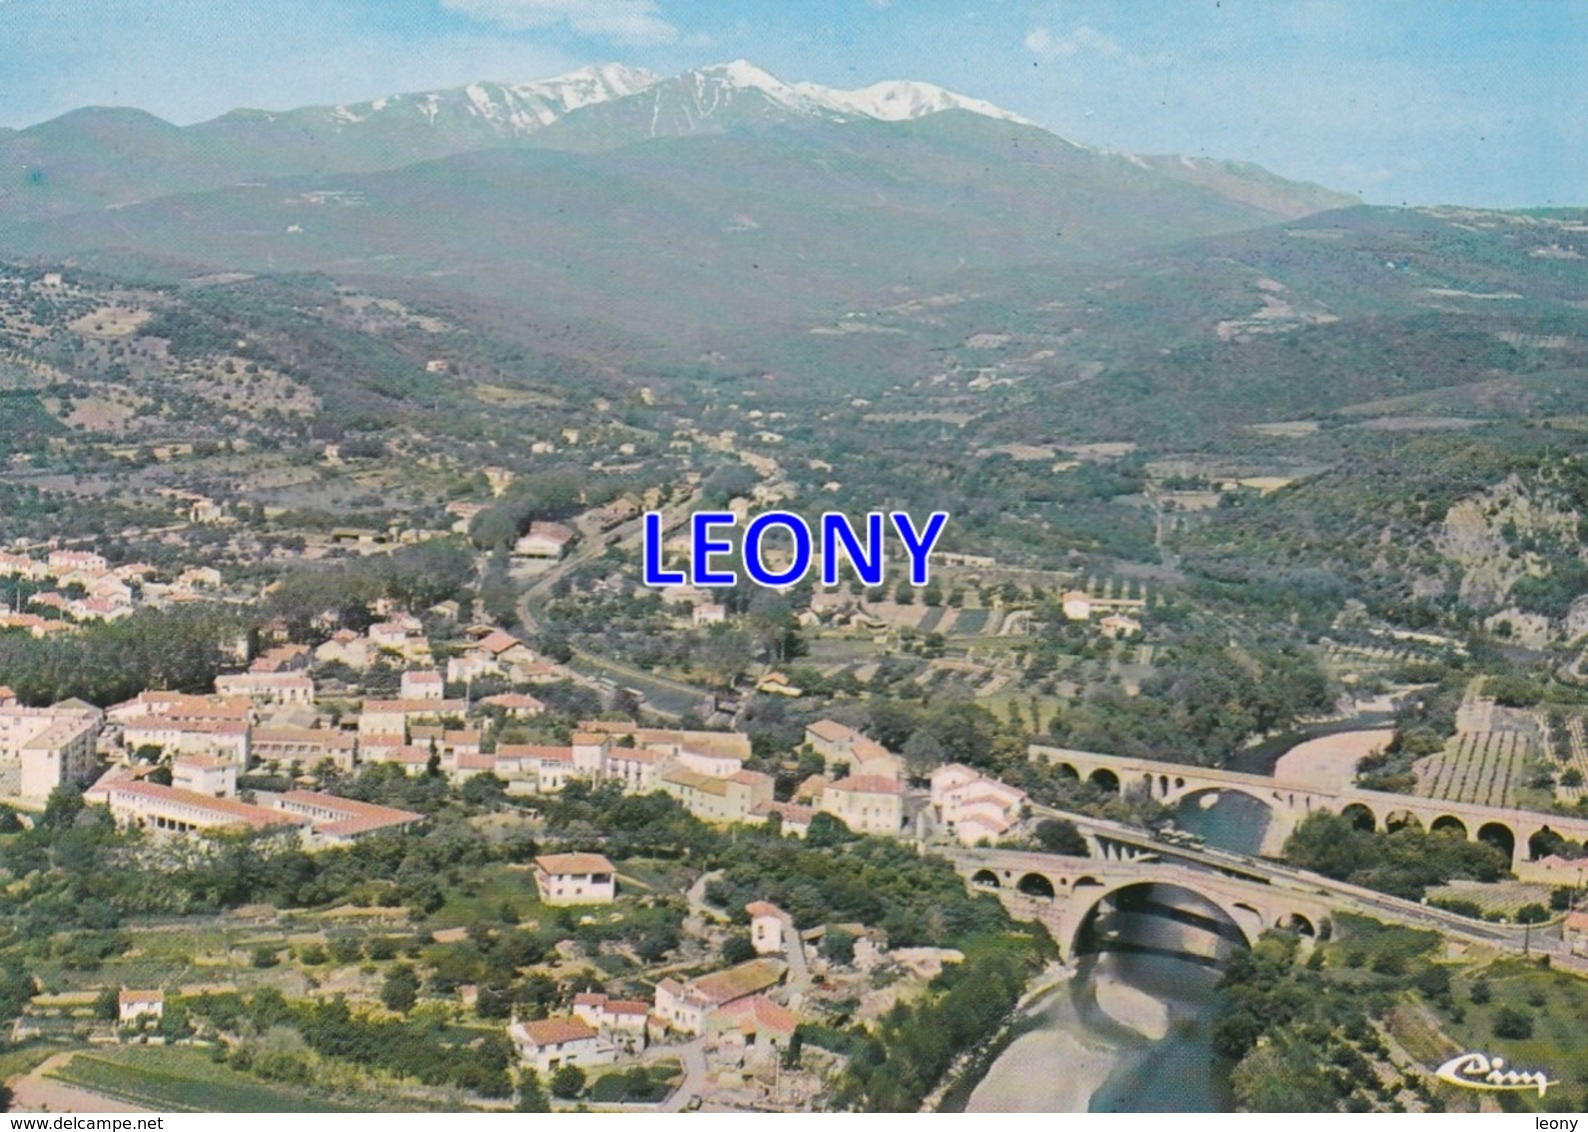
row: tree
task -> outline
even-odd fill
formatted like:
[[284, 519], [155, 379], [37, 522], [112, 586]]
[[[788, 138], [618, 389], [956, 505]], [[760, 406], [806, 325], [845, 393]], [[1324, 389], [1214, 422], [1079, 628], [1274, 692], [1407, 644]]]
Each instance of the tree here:
[[93, 1004], [93, 1013], [96, 1018], [102, 1021], [113, 1022], [119, 1018], [119, 996], [117, 990], [112, 987], [104, 987], [96, 997]]
[[1533, 1033], [1532, 1020], [1525, 1014], [1511, 1007], [1502, 1007], [1495, 1015], [1493, 1029], [1495, 1036], [1503, 1039], [1525, 1040], [1531, 1037]]
[[836, 846], [854, 840], [855, 836], [843, 821], [824, 811], [813, 816], [806, 835], [805, 844], [812, 848], [826, 848]]
[[829, 926], [823, 937], [821, 948], [823, 956], [833, 962], [847, 965], [853, 963], [856, 938], [854, 934], [841, 928]]
[[1085, 838], [1072, 821], [1064, 819], [1045, 819], [1037, 824], [1034, 833], [1036, 839], [1046, 851], [1067, 856], [1088, 856], [1088, 846]]
[[59, 830], [69, 828], [84, 808], [85, 804], [82, 791], [76, 784], [69, 781], [52, 790], [47, 800], [42, 822], [47, 828]]
[[752, 644], [748, 633], [722, 623], [712, 627], [696, 649], [695, 658], [700, 665], [720, 686], [731, 687], [747, 669], [753, 657]]
[[946, 761], [943, 746], [929, 730], [922, 728], [914, 731], [905, 743], [901, 752], [911, 775], [918, 778], [926, 777], [935, 769]]
[[515, 1111], [525, 1113], [543, 1113], [551, 1111], [550, 1102], [542, 1085], [537, 1071], [533, 1068], [525, 1068], [520, 1075]]
[[399, 964], [389, 971], [383, 983], [381, 994], [382, 1002], [391, 1010], [405, 1014], [411, 1010], [417, 1001], [419, 986], [419, 979], [413, 968], [406, 964]]
[[720, 951], [721, 959], [725, 964], [732, 965], [753, 959], [756, 954], [755, 947], [747, 932], [733, 932], [726, 938]]
[[472, 806], [484, 807], [497, 805], [505, 795], [505, 784], [493, 774], [488, 773], [471, 776], [463, 785], [460, 791], [463, 801]]
[[551, 1077], [551, 1093], [557, 1098], [570, 1100], [576, 1098], [583, 1092], [586, 1082], [586, 1073], [578, 1066], [564, 1066]]

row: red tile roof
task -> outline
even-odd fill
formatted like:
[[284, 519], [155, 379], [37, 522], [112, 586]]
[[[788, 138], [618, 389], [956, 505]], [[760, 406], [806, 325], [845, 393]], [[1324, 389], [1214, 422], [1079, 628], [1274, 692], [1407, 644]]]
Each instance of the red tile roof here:
[[828, 788], [829, 790], [859, 793], [903, 795], [903, 786], [896, 781], [878, 776], [850, 776], [832, 783]]
[[114, 784], [109, 791], [112, 801], [118, 795], [131, 795], [154, 801], [185, 805], [207, 811], [216, 818], [230, 818], [231, 822], [261, 828], [277, 825], [307, 825], [311, 821], [307, 817], [247, 804], [230, 799], [217, 798], [147, 782], [134, 781]]
[[575, 1017], [554, 1017], [536, 1021], [522, 1023], [523, 1029], [532, 1042], [537, 1046], [555, 1045], [570, 1042], [595, 1038], [598, 1033], [583, 1020]]
[[612, 874], [615, 870], [611, 862], [602, 855], [594, 853], [569, 853], [544, 855], [537, 857], [535, 861], [537, 868], [551, 875], [588, 875], [601, 873]]

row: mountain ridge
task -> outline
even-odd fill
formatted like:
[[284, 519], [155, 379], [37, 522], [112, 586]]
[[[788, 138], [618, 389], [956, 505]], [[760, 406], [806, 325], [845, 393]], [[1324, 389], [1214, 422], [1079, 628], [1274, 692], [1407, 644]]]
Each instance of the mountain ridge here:
[[[280, 112], [240, 109], [188, 126], [177, 126], [142, 110], [110, 107], [81, 108], [22, 130], [0, 133], [0, 220], [46, 219], [260, 180], [375, 172], [495, 146], [522, 145], [579, 150], [609, 149], [659, 136], [819, 122], [910, 122], [945, 113], [967, 113], [1001, 126], [1028, 129], [1079, 150], [1093, 151], [1000, 106], [927, 83], [893, 79], [853, 90], [784, 81], [752, 63], [740, 59], [665, 76], [617, 63], [595, 65], [550, 78], [520, 83], [479, 82], [444, 90], [388, 95], [362, 102], [303, 107]], [[1172, 159], [1134, 158], [1175, 179], [1186, 180]], [[1355, 200], [1329, 192], [1315, 207], [1337, 207]]]

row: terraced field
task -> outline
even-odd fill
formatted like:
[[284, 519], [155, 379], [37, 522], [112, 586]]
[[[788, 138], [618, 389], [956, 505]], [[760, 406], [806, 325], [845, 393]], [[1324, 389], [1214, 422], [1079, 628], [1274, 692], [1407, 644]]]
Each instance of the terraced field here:
[[1461, 732], [1451, 738], [1444, 751], [1419, 761], [1416, 767], [1419, 795], [1445, 800], [1499, 806], [1518, 805], [1518, 792], [1524, 781], [1525, 764], [1531, 747], [1530, 737], [1520, 730]]
[[[1588, 739], [1585, 735], [1583, 718], [1574, 715], [1565, 722], [1564, 732], [1553, 746], [1552, 754], [1562, 771], [1574, 767], [1583, 777], [1583, 781], [1588, 784]], [[1556, 787], [1559, 800], [1568, 804], [1576, 804], [1588, 790], [1583, 786], [1569, 786], [1562, 784]]]

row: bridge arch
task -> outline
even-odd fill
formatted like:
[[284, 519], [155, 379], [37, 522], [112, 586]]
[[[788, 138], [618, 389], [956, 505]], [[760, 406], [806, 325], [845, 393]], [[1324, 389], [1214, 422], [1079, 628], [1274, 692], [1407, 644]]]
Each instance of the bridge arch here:
[[1343, 807], [1340, 812], [1340, 816], [1348, 820], [1354, 829], [1360, 830], [1371, 831], [1377, 827], [1377, 821], [1376, 816], [1368, 806], [1359, 802], [1352, 802]]
[[1429, 827], [1430, 833], [1439, 833], [1456, 834], [1464, 839], [1468, 837], [1468, 831], [1464, 822], [1459, 818], [1450, 814], [1444, 814], [1433, 819]]
[[1021, 876], [1016, 885], [1016, 890], [1026, 896], [1050, 900], [1054, 900], [1057, 894], [1056, 888], [1051, 878], [1039, 872], [1031, 871]]
[[[1219, 784], [1203, 786], [1193, 786], [1170, 800], [1179, 803], [1210, 796], [1216, 797], [1223, 794], [1237, 794], [1251, 799], [1261, 804], [1272, 813], [1278, 813], [1282, 807], [1282, 800], [1273, 795], [1271, 791], [1247, 787], [1243, 784]], [[1177, 779], [1182, 785], [1184, 780]]]
[[1318, 929], [1308, 917], [1298, 912], [1294, 912], [1287, 915], [1282, 915], [1276, 923], [1276, 927], [1287, 928], [1295, 931], [1301, 935], [1315, 938]]
[[1241, 945], [1250, 948], [1265, 926], [1263, 917], [1250, 905], [1206, 892], [1181, 881], [1137, 877], [1101, 884], [1088, 877], [1092, 884], [1083, 890], [1080, 879], [1071, 887], [1071, 930], [1065, 954], [1073, 959], [1080, 951], [1086, 934], [1094, 925], [1098, 913], [1105, 901], [1129, 890], [1160, 888], [1191, 896], [1215, 913], [1237, 936]]
[[1001, 888], [1001, 883], [995, 871], [987, 868], [983, 868], [976, 871], [970, 879], [973, 886], [985, 888]]
[[1422, 830], [1423, 826], [1417, 815], [1409, 809], [1390, 810], [1385, 816], [1384, 822], [1386, 831], [1393, 832], [1406, 828]]
[[1489, 821], [1478, 828], [1476, 835], [1477, 840], [1491, 845], [1502, 852], [1508, 860], [1513, 859], [1516, 851], [1516, 834], [1506, 823], [1498, 821]]
[[1114, 770], [1106, 767], [1098, 767], [1092, 771], [1088, 778], [1089, 782], [1101, 789], [1117, 793], [1120, 789], [1120, 778]]
[[1081, 776], [1075, 766], [1067, 762], [1061, 762], [1056, 765], [1057, 773], [1063, 778], [1079, 780]]
[[1556, 851], [1564, 839], [1549, 826], [1545, 825], [1528, 838], [1528, 859], [1537, 860], [1550, 855]]

